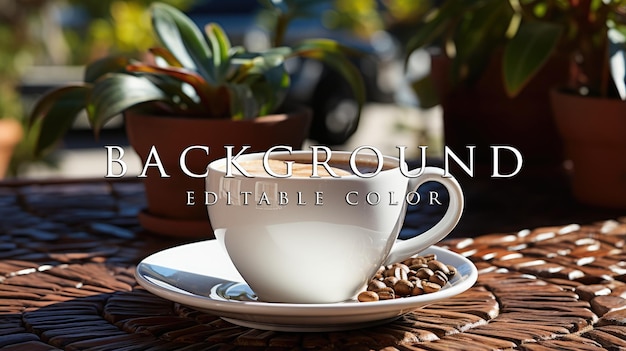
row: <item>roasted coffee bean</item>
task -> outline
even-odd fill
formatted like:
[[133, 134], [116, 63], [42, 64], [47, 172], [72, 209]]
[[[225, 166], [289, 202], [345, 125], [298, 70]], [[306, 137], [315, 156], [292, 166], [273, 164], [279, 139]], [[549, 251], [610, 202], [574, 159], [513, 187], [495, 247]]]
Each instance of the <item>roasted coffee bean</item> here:
[[407, 268], [405, 270], [403, 267], [399, 266], [394, 269], [395, 270], [394, 275], [397, 278], [401, 280], [407, 280], [408, 278], [408, 274], [409, 270], [407, 266], [402, 265]]
[[457, 270], [454, 266], [450, 265], [447, 265], [447, 267], [449, 271], [448, 275], [449, 277], [453, 277], [457, 272]]
[[397, 263], [386, 267], [386, 269], [384, 272], [384, 276], [387, 277], [391, 277], [391, 276], [395, 277], [399, 279], [404, 279], [408, 278], [408, 272], [410, 271], [409, 267], [401, 263]]
[[401, 296], [410, 296], [414, 285], [413, 283], [407, 280], [402, 279], [396, 282], [393, 287], [394, 290], [396, 295]]
[[390, 287], [389, 287], [381, 289], [377, 292], [376, 292], [379, 297], [380, 300], [388, 300], [393, 299], [395, 298], [395, 294], [394, 290]]
[[422, 257], [428, 262], [434, 260], [436, 260], [436, 255], [434, 254], [428, 254], [423, 256]]
[[379, 280], [374, 279], [373, 281], [372, 279], [368, 285], [367, 290], [376, 292], [377, 291], [386, 287], [387, 287], [385, 283]]
[[436, 292], [442, 289], [453, 276], [457, 274], [457, 270], [454, 266], [445, 264], [437, 260], [435, 254], [430, 254], [423, 256], [419, 256], [408, 259], [401, 262], [380, 267], [377, 271], [374, 277], [368, 284], [367, 291], [363, 292], [358, 295], [357, 299], [362, 302], [386, 300], [404, 297], [414, 296]]
[[391, 276], [384, 278], [383, 283], [388, 287], [393, 287], [395, 284], [399, 279], [394, 276]]
[[441, 290], [441, 286], [435, 283], [429, 281], [423, 280], [422, 281], [422, 289], [423, 289], [425, 293], [429, 293], [436, 292], [440, 290]]
[[419, 295], [424, 294], [424, 291], [421, 284], [421, 281], [412, 282], [414, 283], [414, 285], [411, 291], [411, 296], [415, 296]]
[[429, 281], [438, 284], [439, 286], [443, 286], [448, 283], [448, 278], [446, 274], [441, 271], [436, 271], [433, 275], [429, 277]]
[[414, 258], [407, 260], [409, 266], [415, 265], [419, 265], [420, 266], [427, 263], [427, 261], [425, 258], [421, 257], [417, 257], [415, 258]]
[[411, 271], [410, 270], [409, 266], [408, 266], [404, 264], [400, 263], [399, 265], [398, 263], [397, 269], [398, 269], [404, 273], [407, 274]]
[[420, 269], [421, 268], [428, 268], [427, 263], [422, 263], [420, 264], [416, 264], [409, 266], [410, 270], [416, 271]]
[[449, 270], [447, 266], [443, 263], [439, 261], [433, 260], [428, 262], [428, 268], [429, 268], [434, 271], [440, 271], [447, 275], [449, 272]]
[[366, 302], [379, 301], [379, 296], [376, 292], [370, 291], [364, 291], [360, 293], [357, 298], [359, 302]]
[[394, 276], [395, 271], [393, 267], [389, 266], [388, 266], [384, 269], [383, 273], [383, 277], [389, 277]]
[[421, 279], [427, 279], [435, 273], [429, 268], [421, 268], [416, 272], [416, 276]]

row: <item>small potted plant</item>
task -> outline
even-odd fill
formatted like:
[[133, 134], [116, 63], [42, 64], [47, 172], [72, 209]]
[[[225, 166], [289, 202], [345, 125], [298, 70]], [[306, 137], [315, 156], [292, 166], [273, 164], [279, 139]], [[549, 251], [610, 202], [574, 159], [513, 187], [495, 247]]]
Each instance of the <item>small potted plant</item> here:
[[35, 38], [27, 24], [39, 14], [41, 4], [29, 3], [22, 3], [0, 8], [0, 180], [11, 175], [11, 162], [15, 162], [15, 149], [24, 138], [22, 101], [18, 87], [21, 75], [34, 50], [37, 46]]
[[[124, 114], [129, 141], [144, 162], [157, 162], [150, 150], [154, 147], [158, 152], [159, 161], [164, 167], [151, 167], [144, 178], [148, 208], [138, 216], [143, 226], [157, 233], [181, 235], [191, 237], [208, 237], [211, 233], [203, 199], [204, 177], [191, 177], [182, 170], [179, 161], [183, 150], [192, 145], [209, 146], [208, 152], [198, 148], [186, 155], [185, 165], [193, 174], [202, 175], [210, 161], [225, 155], [225, 145], [233, 145], [237, 151], [245, 145], [251, 145], [250, 151], [263, 151], [274, 145], [286, 145], [299, 148], [307, 135], [310, 118], [309, 110], [301, 108], [279, 113], [290, 85], [290, 77], [285, 67], [285, 61], [293, 56], [320, 60], [338, 71], [349, 83], [360, 106], [365, 99], [362, 78], [349, 59], [351, 50], [330, 39], [308, 39], [292, 46], [274, 46], [263, 52], [250, 52], [241, 47], [233, 47], [223, 29], [215, 23], [208, 24], [203, 32], [183, 13], [170, 5], [155, 3], [150, 7], [153, 29], [162, 46], [151, 49], [147, 59], [137, 61], [127, 57], [107, 57], [86, 65], [84, 82], [60, 87], [50, 92], [38, 101], [31, 115], [31, 121], [42, 119], [38, 148], [40, 152], [50, 148], [65, 133], [78, 113], [85, 108], [96, 135], [108, 120], [120, 113]], [[189, 192], [195, 195], [191, 202]]]
[[[439, 42], [450, 58], [448, 72], [454, 83], [467, 82], [478, 83], [447, 96], [444, 100], [444, 109], [457, 110], [477, 108], [482, 104], [495, 106], [508, 105], [521, 112], [522, 126], [508, 114], [495, 115], [499, 122], [475, 119], [472, 111], [464, 116], [466, 128], [456, 129], [457, 135], [473, 135], [476, 130], [491, 130], [501, 134], [501, 141], [515, 144], [521, 138], [543, 147], [537, 150], [540, 154], [526, 154], [526, 160], [532, 162], [557, 153], [545, 143], [559, 142], [573, 166], [572, 178], [574, 195], [582, 201], [601, 206], [626, 207], [626, 163], [622, 160], [626, 151], [626, 106], [622, 100], [626, 95], [624, 84], [624, 33], [626, 21], [626, 0], [597, 1], [593, 0], [551, 1], [535, 0], [510, 2], [496, 1], [446, 1], [428, 15], [428, 19], [409, 44], [409, 50]], [[489, 102], [475, 99], [476, 95], [469, 95], [475, 101], [464, 106], [456, 100], [476, 87], [486, 87], [486, 77], [495, 76], [503, 94], [491, 95]], [[553, 123], [557, 135], [540, 134], [540, 122]], [[516, 104], [506, 97], [518, 98], [524, 94], [533, 94], [522, 104]], [[428, 86], [429, 78], [415, 84], [418, 93]], [[506, 134], [507, 129], [517, 133], [519, 138]], [[490, 62], [496, 62], [495, 70], [487, 69]], [[535, 107], [541, 109], [543, 114], [533, 113]], [[546, 115], [546, 107], [555, 113]]]
[[570, 74], [567, 81], [551, 90], [550, 97], [556, 123], [564, 144], [571, 175], [572, 192], [581, 203], [603, 207], [626, 208], [626, 120], [626, 65], [625, 46], [626, 40], [626, 1], [619, 0], [596, 2], [588, 0], [576, 2], [572, 1], [554, 10], [561, 15], [552, 22], [561, 28], [561, 35], [555, 47], [568, 53], [570, 59], [569, 70]]
[[24, 133], [21, 121], [17, 118], [21, 116], [21, 109], [19, 97], [12, 86], [0, 83], [0, 179], [3, 179], [9, 172], [9, 167], [16, 147], [22, 139]]
[[[541, 178], [549, 174], [560, 175], [563, 153], [549, 103], [549, 89], [567, 78], [567, 58], [554, 51], [550, 46], [559, 29], [554, 26], [536, 27], [535, 12], [526, 13], [527, 1], [516, 2], [502, 1], [464, 1], [444, 0], [425, 13], [406, 45], [407, 56], [420, 47], [432, 50], [431, 74], [413, 82], [413, 87], [423, 107], [431, 107], [441, 103], [443, 110], [445, 144], [462, 155], [467, 145], [476, 145], [476, 162], [480, 177], [482, 167], [488, 172], [492, 162], [488, 146], [494, 144], [507, 144], [517, 147], [524, 156], [524, 171], [518, 176], [533, 179], [537, 176]], [[552, 3], [549, 1], [533, 1], [532, 3]], [[541, 36], [532, 34], [541, 29]], [[519, 52], [520, 44], [527, 50]], [[532, 40], [526, 41], [532, 35]]]

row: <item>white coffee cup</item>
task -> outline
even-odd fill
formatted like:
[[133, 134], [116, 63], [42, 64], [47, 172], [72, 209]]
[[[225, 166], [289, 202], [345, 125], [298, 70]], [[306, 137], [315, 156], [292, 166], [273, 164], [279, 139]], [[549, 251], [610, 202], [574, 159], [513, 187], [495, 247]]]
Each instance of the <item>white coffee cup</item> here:
[[[432, 167], [401, 172], [397, 158], [379, 155], [359, 155], [353, 158], [355, 164], [385, 165], [383, 169], [373, 175], [352, 174], [338, 178], [327, 176], [311, 178], [313, 166], [307, 176], [288, 175], [285, 168], [280, 171], [271, 169], [274, 174], [257, 174], [252, 177], [245, 176], [233, 164], [241, 165], [244, 172], [250, 173], [244, 165], [250, 166], [250, 162], [261, 162], [265, 158], [283, 164], [287, 160], [308, 164], [312, 162], [314, 154], [309, 150], [277, 153], [257, 153], [238, 156], [234, 163], [223, 158], [209, 164], [205, 196], [210, 220], [216, 239], [222, 243], [236, 268], [261, 301], [299, 303], [333, 303], [353, 299], [364, 287], [380, 266], [407, 258], [436, 243], [448, 235], [461, 217], [464, 203], [462, 189], [453, 177], [443, 177], [443, 169]], [[414, 193], [420, 185], [428, 181], [435, 181], [444, 185], [449, 194], [448, 208], [442, 219], [433, 227], [422, 234], [407, 240], [397, 240], [409, 201], [415, 201]], [[349, 165], [353, 153], [332, 151], [330, 161]], [[317, 154], [318, 160], [326, 160], [327, 154]]]

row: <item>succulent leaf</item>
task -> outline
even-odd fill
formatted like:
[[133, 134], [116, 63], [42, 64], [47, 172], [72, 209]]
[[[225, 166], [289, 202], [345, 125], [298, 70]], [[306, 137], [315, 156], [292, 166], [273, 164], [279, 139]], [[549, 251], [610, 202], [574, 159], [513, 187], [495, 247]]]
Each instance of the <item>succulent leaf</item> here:
[[[141, 104], [158, 102], [154, 106], [173, 113], [211, 118], [249, 119], [274, 112], [283, 102], [290, 86], [290, 76], [284, 61], [295, 56], [319, 60], [338, 71], [350, 83], [360, 107], [366, 98], [362, 78], [347, 56], [361, 54], [329, 39], [314, 39], [305, 41], [295, 48], [276, 46], [262, 52], [247, 52], [242, 46], [232, 47], [229, 39], [222, 27], [214, 23], [207, 25], [204, 33], [183, 13], [172, 6], [161, 3], [155, 3], [150, 6], [154, 32], [163, 46], [150, 49], [152, 56], [147, 62], [141, 62], [125, 57], [109, 57], [93, 62], [87, 66], [82, 84], [53, 91], [42, 98], [31, 116], [31, 125], [43, 118], [43, 132], [39, 139], [40, 150], [51, 145], [65, 133], [80, 110], [85, 109], [95, 134], [112, 118], [128, 109]], [[293, 9], [304, 10], [316, 5], [316, 0], [268, 0], [266, 5], [288, 12], [281, 14], [282, 29], [286, 29], [287, 22], [298, 12]]]
[[358, 68], [348, 59], [346, 55], [343, 55], [344, 47], [340, 45], [330, 45], [325, 41], [308, 41], [305, 45], [294, 48], [293, 56], [298, 56], [317, 60], [324, 63], [337, 72], [347, 81], [351, 88], [359, 106], [359, 113], [366, 99], [365, 84]]
[[163, 66], [164, 65], [160, 65], [159, 59], [166, 63], [167, 66], [176, 67], [183, 67], [182, 65], [170, 51], [165, 48], [161, 47], [149, 48], [149, 52], [154, 56], [156, 65]]
[[177, 9], [169, 5], [161, 3], [154, 3], [152, 6], [152, 20], [155, 33], [161, 42], [177, 59], [185, 68], [196, 71], [208, 81], [215, 82], [215, 75], [213, 71], [211, 62], [213, 54], [202, 33], [194, 23], [190, 19]]
[[35, 155], [41, 155], [43, 151], [54, 145], [69, 129], [78, 115], [84, 108], [92, 87], [91, 84], [84, 83], [79, 85], [64, 86], [56, 89], [48, 93], [36, 103], [31, 114], [30, 125], [32, 126], [37, 120], [41, 120], [41, 131], [35, 149]]
[[254, 118], [255, 112], [259, 110], [259, 104], [253, 96], [250, 86], [242, 84], [229, 84], [228, 86], [231, 96], [231, 107], [230, 105], [233, 120], [242, 120]]
[[107, 121], [128, 109], [142, 103], [154, 101], [167, 101], [171, 98], [148, 79], [144, 77], [139, 77], [127, 74], [118, 74], [114, 73], [109, 75], [104, 79], [97, 82], [94, 86], [87, 106], [87, 110], [91, 124], [96, 136]]
[[121, 56], [113, 56], [109, 57], [105, 57], [97, 60], [87, 65], [85, 69], [84, 78], [85, 83], [93, 83], [99, 79], [107, 74], [112, 73], [120, 73], [125, 72], [127, 65], [131, 64], [132, 60], [130, 58]]
[[213, 63], [218, 73], [216, 77], [217, 81], [221, 81], [228, 67], [231, 48], [230, 42], [223, 30], [217, 23], [211, 23], [204, 27], [213, 53]]
[[[171, 67], [160, 67], [152, 65], [140, 64], [128, 65], [128, 71], [143, 74], [149, 74], [153, 76], [162, 76], [171, 77], [183, 83], [189, 84], [194, 90], [199, 100], [195, 103], [198, 103], [210, 110], [212, 95], [214, 88], [205, 81], [204, 78], [195, 72], [187, 70], [183, 68]], [[182, 91], [170, 91], [169, 96], [182, 95]]]
[[510, 40], [505, 48], [503, 63], [504, 80], [506, 91], [509, 96], [516, 96], [545, 63], [551, 55], [556, 47], [562, 32], [562, 27], [556, 24], [547, 22], [534, 21], [526, 23], [520, 27], [515, 37]]
[[421, 27], [408, 41], [406, 49], [409, 53], [433, 43], [437, 39], [444, 34], [451, 19], [459, 17], [464, 11], [468, 11], [469, 5], [466, 1], [445, 1], [440, 7], [435, 9], [425, 17], [425, 21], [421, 26]]

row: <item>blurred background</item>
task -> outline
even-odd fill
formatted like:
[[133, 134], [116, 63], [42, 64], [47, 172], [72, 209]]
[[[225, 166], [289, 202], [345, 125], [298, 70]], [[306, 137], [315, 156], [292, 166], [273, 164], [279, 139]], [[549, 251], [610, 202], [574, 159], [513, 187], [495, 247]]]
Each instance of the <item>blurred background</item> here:
[[[569, 40], [582, 42], [592, 55], [607, 60], [606, 52], [592, 47], [599, 36], [584, 36], [587, 29], [606, 37], [606, 27], [624, 32], [626, 4], [621, 0], [542, 1], [340, 0], [164, 0], [186, 12], [200, 27], [211, 21], [221, 24], [233, 43], [259, 51], [271, 45], [266, 25], [273, 14], [264, 10], [259, 1], [308, 3], [307, 13], [299, 14], [291, 23], [286, 42], [315, 37], [329, 37], [364, 53], [353, 59], [367, 83], [367, 100], [360, 118], [356, 118], [356, 103], [344, 81], [318, 62], [295, 61], [288, 64], [295, 77], [288, 101], [306, 103], [314, 109], [315, 117], [308, 143], [349, 150], [361, 145], [372, 145], [386, 154], [397, 155], [396, 145], [407, 146], [407, 157], [420, 160], [419, 146], [427, 146], [429, 162], [440, 165], [445, 145], [452, 147], [462, 160], [468, 161], [465, 145], [478, 145], [475, 174], [471, 176], [457, 168], [453, 170], [466, 192], [466, 214], [457, 232], [470, 233], [515, 230], [531, 226], [603, 219], [622, 215], [623, 205], [611, 208], [580, 203], [572, 195], [561, 143], [550, 108], [548, 89], [563, 83], [581, 83], [571, 90], [588, 93], [592, 75], [582, 75], [580, 81], [567, 80], [568, 73], [583, 66], [600, 67], [574, 50]], [[101, 57], [119, 53], [140, 57], [155, 44], [147, 11], [152, 0], [0, 0], [0, 120], [11, 120], [23, 124], [39, 95], [66, 82], [81, 81], [85, 64]], [[141, 172], [140, 160], [128, 145], [122, 116], [109, 122], [96, 141], [85, 117], [79, 118], [61, 143], [51, 152], [37, 158], [32, 154], [38, 126], [15, 131], [0, 126], [0, 133], [21, 136], [5, 178], [12, 180], [60, 178], [102, 178], [106, 173], [106, 145], [124, 146], [128, 178]], [[513, 76], [524, 90], [505, 91], [500, 66], [507, 42], [518, 46], [510, 55], [528, 55], [528, 63], [538, 58], [541, 68], [532, 80]], [[514, 179], [490, 179], [490, 144], [503, 144], [518, 147], [524, 156], [524, 170]], [[450, 73], [460, 81], [472, 83], [450, 89]], [[623, 167], [623, 152], [621, 156], [607, 162]], [[459, 64], [445, 60], [443, 53], [463, 61]], [[623, 49], [614, 56], [624, 62]], [[564, 52], [544, 50], [555, 45]], [[476, 95], [487, 86], [488, 95]], [[436, 92], [447, 94], [435, 99]], [[625, 130], [618, 139], [626, 140]]]
[[[380, 1], [372, 0], [322, 0], [312, 7], [313, 11], [293, 19], [286, 42], [315, 37], [331, 38], [364, 52], [354, 61], [365, 77], [367, 89], [367, 103], [360, 118], [355, 117], [356, 104], [346, 83], [317, 61], [300, 61], [291, 63], [290, 69], [294, 71], [296, 83], [288, 99], [307, 103], [315, 109], [316, 117], [308, 143], [350, 150], [361, 145], [372, 145], [386, 154], [397, 155], [396, 145], [407, 145], [408, 157], [418, 157], [418, 145], [428, 145], [428, 157], [442, 157], [443, 131], [441, 109], [437, 106], [420, 110], [419, 101], [410, 86], [410, 81], [429, 72], [430, 54], [421, 50], [415, 51], [405, 68], [405, 46], [409, 31], [432, 3], [401, 0]], [[100, 1], [60, 0], [0, 0], [0, 118], [12, 118], [23, 122], [40, 94], [65, 83], [82, 80], [84, 64], [105, 56], [120, 53], [140, 58], [147, 49], [156, 45], [147, 11], [152, 0], [104, 0]], [[121, 116], [108, 123], [100, 137], [95, 140], [85, 115], [76, 121], [71, 131], [54, 151], [42, 157], [35, 157], [32, 152], [36, 129], [24, 129], [25, 134], [15, 151], [6, 177], [24, 179], [103, 177], [106, 173], [106, 151], [103, 145], [119, 145], [125, 148], [124, 160], [128, 165], [128, 177], [137, 174], [142, 170], [140, 160], [128, 145]], [[226, 30], [233, 44], [243, 45], [252, 50], [261, 50], [270, 46], [264, 19], [268, 15], [257, 0], [169, 0], [163, 1], [180, 8], [202, 27], [209, 22], [217, 22]]]

